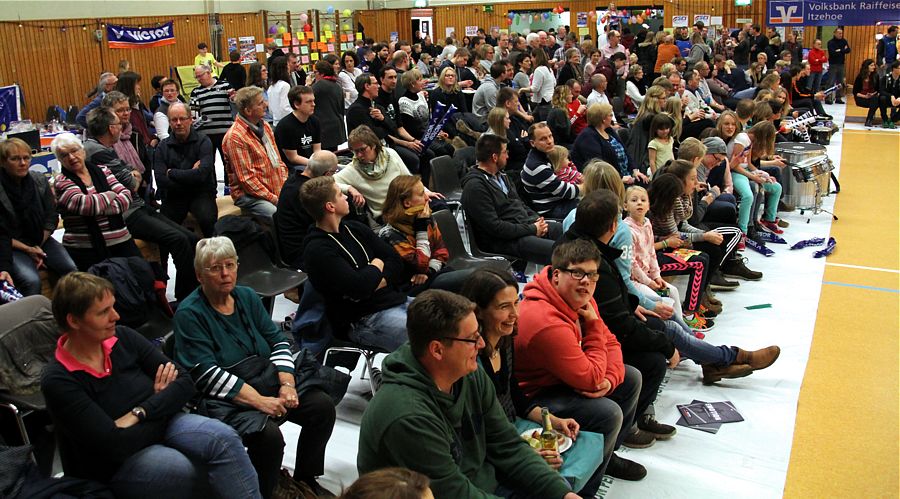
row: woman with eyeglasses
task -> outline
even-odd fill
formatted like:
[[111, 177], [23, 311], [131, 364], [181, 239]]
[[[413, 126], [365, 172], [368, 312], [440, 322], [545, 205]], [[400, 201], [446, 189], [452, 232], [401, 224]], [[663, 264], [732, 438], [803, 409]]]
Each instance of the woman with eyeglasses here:
[[42, 173], [29, 170], [32, 156], [29, 145], [16, 137], [0, 142], [0, 215], [5, 222], [3, 230], [12, 238], [12, 264], [9, 269], [20, 291], [24, 296], [35, 295], [41, 293], [41, 281], [38, 270], [46, 267], [60, 276], [76, 270], [75, 264], [63, 246], [53, 238], [52, 234], [57, 228], [58, 216], [54, 194], [47, 179]]
[[270, 497], [278, 480], [285, 443], [278, 425], [289, 420], [302, 427], [296, 450], [294, 477], [319, 492], [324, 491], [315, 480], [324, 473], [325, 449], [334, 426], [335, 414], [333, 401], [325, 392], [304, 382], [306, 378], [297, 373], [288, 340], [276, 326], [256, 293], [249, 287], [237, 286], [238, 260], [233, 243], [226, 236], [199, 240], [196, 249], [195, 268], [200, 286], [180, 304], [174, 319], [176, 361], [189, 370], [197, 389], [204, 396], [198, 412], [219, 419], [232, 426], [242, 438], [259, 478], [260, 491], [264, 497]]
[[92, 265], [110, 257], [120, 257], [141, 256], [123, 219], [123, 215], [131, 205], [132, 193], [106, 167], [88, 165], [85, 161], [85, 152], [80, 139], [71, 134], [60, 134], [51, 142], [51, 150], [62, 165], [61, 172], [55, 181], [56, 205], [65, 226], [62, 243], [79, 270], [85, 271]]

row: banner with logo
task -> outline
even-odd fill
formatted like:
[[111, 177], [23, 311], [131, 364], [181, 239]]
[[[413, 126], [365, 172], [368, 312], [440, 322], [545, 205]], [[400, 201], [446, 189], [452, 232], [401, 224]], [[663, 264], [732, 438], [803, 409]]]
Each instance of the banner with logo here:
[[877, 19], [894, 19], [900, 11], [900, 0], [768, 0], [767, 5], [767, 25], [774, 26], [795, 26], [872, 25]]
[[10, 86], [0, 87], [0, 133], [8, 130], [10, 123], [21, 120], [21, 103], [19, 85], [12, 85]]
[[146, 28], [142, 27], [137, 28], [107, 24], [107, 36], [109, 48], [148, 48], [168, 45], [176, 43], [174, 33], [173, 20], [160, 26]]

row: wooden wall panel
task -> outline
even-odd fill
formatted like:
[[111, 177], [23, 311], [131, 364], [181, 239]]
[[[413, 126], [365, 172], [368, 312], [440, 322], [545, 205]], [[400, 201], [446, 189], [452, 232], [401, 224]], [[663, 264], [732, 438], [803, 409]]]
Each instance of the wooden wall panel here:
[[874, 60], [876, 52], [876, 43], [875, 36], [877, 32], [886, 33], [888, 26], [877, 27], [875, 26], [849, 26], [844, 29], [845, 36], [851, 48], [850, 54], [846, 57], [845, 64], [847, 83], [851, 88], [864, 59], [873, 58]]
[[[120, 59], [127, 59], [131, 64], [131, 68], [143, 76], [142, 89], [145, 100], [151, 95], [150, 78], [155, 74], [168, 75], [171, 66], [192, 64], [198, 41], [210, 43], [209, 22], [206, 14], [174, 17], [125, 17], [100, 19], [92, 18], [61, 20], [27, 21], [20, 28], [18, 22], [0, 22], [0, 41], [5, 49], [0, 52], [0, 85], [17, 83], [21, 86], [25, 100], [24, 116], [35, 121], [42, 121], [47, 108], [52, 105], [81, 107], [86, 103], [85, 94], [96, 84], [100, 73], [107, 71], [115, 72]], [[151, 26], [174, 20], [176, 43], [168, 46], [140, 49], [110, 49], [107, 45], [103, 24], [108, 22], [130, 26]], [[258, 13], [224, 14], [220, 18], [224, 28], [219, 54], [227, 61], [225, 39], [229, 36], [255, 35], [259, 44], [263, 38], [263, 26]], [[100, 42], [95, 41], [94, 32], [97, 28], [104, 31], [104, 39]]]

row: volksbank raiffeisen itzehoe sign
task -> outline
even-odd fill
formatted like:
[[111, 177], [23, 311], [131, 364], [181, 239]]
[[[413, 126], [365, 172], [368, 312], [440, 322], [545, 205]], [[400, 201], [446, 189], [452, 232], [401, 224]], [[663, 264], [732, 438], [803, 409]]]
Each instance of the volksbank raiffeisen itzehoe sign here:
[[767, 25], [798, 26], [855, 25], [873, 25], [880, 20], [892, 20], [897, 18], [900, 13], [900, 0], [769, 0], [767, 4]]
[[151, 27], [130, 27], [107, 24], [107, 36], [109, 48], [146, 48], [175, 44], [174, 30], [172, 21], [159, 26]]

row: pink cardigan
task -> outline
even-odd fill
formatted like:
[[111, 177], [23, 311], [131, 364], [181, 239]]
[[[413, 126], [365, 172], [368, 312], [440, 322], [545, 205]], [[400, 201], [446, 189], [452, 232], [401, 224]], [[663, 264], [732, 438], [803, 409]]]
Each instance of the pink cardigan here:
[[642, 284], [649, 285], [654, 280], [660, 277], [660, 271], [654, 247], [654, 236], [650, 220], [645, 218], [642, 226], [640, 226], [629, 216], [623, 220], [631, 229], [633, 240], [633, 249], [632, 280]]

